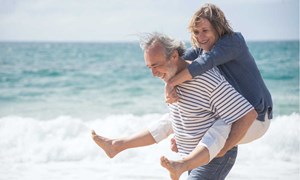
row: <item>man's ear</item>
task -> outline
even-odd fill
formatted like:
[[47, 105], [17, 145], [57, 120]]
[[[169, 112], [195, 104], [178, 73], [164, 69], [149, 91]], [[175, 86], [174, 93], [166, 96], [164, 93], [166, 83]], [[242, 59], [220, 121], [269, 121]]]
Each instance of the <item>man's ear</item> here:
[[172, 54], [171, 59], [174, 60], [178, 59], [178, 57], [179, 55], [177, 50], [174, 50]]

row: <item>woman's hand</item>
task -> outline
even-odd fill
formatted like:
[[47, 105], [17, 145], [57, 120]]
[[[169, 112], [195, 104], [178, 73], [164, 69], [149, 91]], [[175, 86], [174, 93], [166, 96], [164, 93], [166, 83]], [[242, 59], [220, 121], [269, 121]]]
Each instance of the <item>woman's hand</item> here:
[[176, 91], [176, 87], [172, 86], [167, 83], [165, 87], [165, 102], [169, 104], [171, 104], [176, 102], [180, 99], [179, 98]]

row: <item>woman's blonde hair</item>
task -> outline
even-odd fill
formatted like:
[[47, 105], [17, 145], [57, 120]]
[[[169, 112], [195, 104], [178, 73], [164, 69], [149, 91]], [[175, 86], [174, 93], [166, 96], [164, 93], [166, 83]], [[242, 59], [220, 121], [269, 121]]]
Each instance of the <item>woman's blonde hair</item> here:
[[191, 33], [191, 42], [194, 47], [200, 47], [198, 43], [194, 33], [193, 32], [200, 20], [204, 18], [208, 20], [212, 25], [213, 27], [217, 32], [219, 37], [221, 37], [226, 34], [233, 34], [233, 30], [225, 16], [222, 10], [216, 6], [217, 5], [207, 3], [202, 6], [192, 17], [190, 21], [189, 26], [188, 28]]

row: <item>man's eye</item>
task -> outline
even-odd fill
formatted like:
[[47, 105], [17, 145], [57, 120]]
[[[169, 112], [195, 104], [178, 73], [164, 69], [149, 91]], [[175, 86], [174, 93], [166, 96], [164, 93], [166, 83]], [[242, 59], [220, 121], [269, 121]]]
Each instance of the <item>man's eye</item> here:
[[155, 66], [147, 67], [150, 69], [154, 69], [158, 66], [156, 64]]

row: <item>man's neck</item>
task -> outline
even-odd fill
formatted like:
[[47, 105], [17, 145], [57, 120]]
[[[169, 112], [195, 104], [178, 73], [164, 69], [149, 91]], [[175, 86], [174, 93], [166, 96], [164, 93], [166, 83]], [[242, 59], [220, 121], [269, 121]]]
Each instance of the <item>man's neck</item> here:
[[188, 64], [184, 59], [180, 58], [178, 60], [178, 68], [176, 74], [177, 74], [183, 70], [188, 66]]

